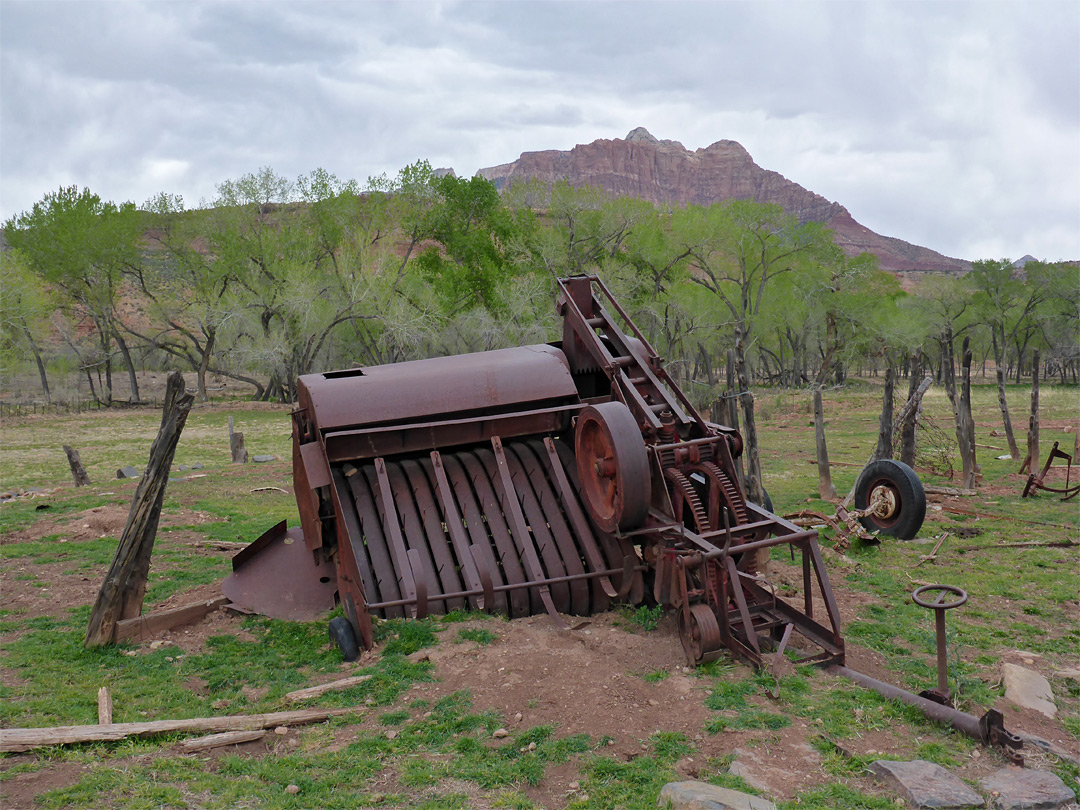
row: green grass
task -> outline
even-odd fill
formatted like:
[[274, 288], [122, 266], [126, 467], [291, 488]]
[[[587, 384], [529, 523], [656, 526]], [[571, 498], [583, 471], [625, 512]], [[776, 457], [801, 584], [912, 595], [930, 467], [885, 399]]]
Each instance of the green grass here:
[[[439, 619], [377, 622], [378, 654], [344, 667], [325, 625], [247, 618], [240, 636], [215, 636], [197, 653], [125, 645], [89, 651], [81, 647], [90, 605], [50, 609], [43, 588], [58, 577], [101, 578], [116, 548], [115, 536], [68, 543], [67, 521], [96, 506], [128, 504], [137, 482], [114, 480], [117, 466], [144, 464], [160, 415], [149, 410], [6, 421], [0, 475], [5, 487], [40, 486], [53, 492], [0, 506], [0, 535], [14, 539], [39, 521], [51, 521], [44, 538], [0, 544], [6, 586], [41, 591], [44, 610], [6, 603], [0, 613], [7, 686], [0, 690], [0, 720], [6, 727], [95, 723], [97, 687], [110, 687], [118, 721], [281, 710], [286, 691], [355, 673], [374, 676], [353, 689], [325, 694], [306, 705], [364, 707], [360, 715], [290, 732], [295, 748], [272, 736], [270, 752], [197, 758], [171, 755], [172, 737], [50, 749], [5, 770], [4, 779], [67, 762], [86, 768], [74, 785], [39, 796], [42, 807], [352, 807], [465, 808], [476, 795], [493, 807], [532, 808], [531, 785], [543, 785], [555, 766], [573, 773], [581, 788], [566, 799], [571, 808], [653, 808], [663, 783], [680, 777], [675, 763], [691, 755], [701, 767], [699, 778], [744, 791], [748, 786], [727, 772], [728, 760], [703, 760], [694, 738], [660, 728], [629, 761], [600, 739], [566, 733], [557, 723], [516, 727], [495, 712], [475, 710], [469, 692], [422, 698], [412, 688], [434, 678], [434, 666], [408, 658], [425, 647], [468, 642], [497, 651], [516, 627], [467, 610]], [[848, 552], [853, 568], [829, 567], [835, 590], [858, 595], [845, 638], [880, 655], [889, 681], [916, 691], [936, 684], [933, 615], [910, 602], [915, 580], [952, 583], [969, 591], [969, 604], [947, 614], [951, 682], [962, 708], [977, 714], [1002, 698], [997, 676], [1002, 657], [1019, 648], [1041, 656], [1036, 667], [1046, 675], [1071, 664], [1080, 633], [1068, 606], [1075, 601], [1075, 548], [999, 548], [999, 543], [1042, 543], [1080, 535], [1080, 509], [1048, 495], [1021, 500], [1017, 463], [994, 460], [1001, 452], [980, 449], [984, 490], [958, 505], [996, 517], [972, 517], [931, 510], [922, 537], [972, 527], [980, 534], [946, 539], [936, 561], [918, 565], [931, 546], [885, 539], [879, 544], [855, 544]], [[781, 679], [779, 700], [764, 697], [773, 680], [722, 659], [695, 669], [693, 699], [708, 710], [701, 734], [735, 732], [740, 745], [770, 747], [797, 725], [820, 756], [825, 785], [801, 791], [781, 809], [896, 807], [865, 769], [873, 758], [920, 757], [954, 769], [969, 759], [977, 743], [928, 721], [915, 710], [817, 670], [803, 668]], [[287, 494], [251, 491], [262, 486], [291, 487], [287, 409], [196, 408], [180, 441], [176, 463], [203, 462], [205, 477], [169, 482], [147, 595], [147, 606], [225, 576], [229, 554], [192, 553], [191, 540], [250, 542], [281, 519], [297, 524], [295, 501]], [[780, 514], [798, 509], [832, 510], [818, 498], [807, 392], [760, 392], [769, 414], [758, 421], [766, 485]], [[875, 445], [880, 388], [858, 381], [841, 391], [825, 392], [831, 459], [860, 465]], [[1003, 446], [994, 388], [974, 387], [978, 443]], [[1068, 679], [1052, 679], [1064, 733], [1080, 740], [1080, 687]], [[1075, 424], [1077, 390], [1043, 386], [1043, 421]], [[229, 464], [226, 421], [231, 413], [251, 452], [276, 453], [281, 461], [243, 466]], [[642, 635], [656, 631], [664, 612], [657, 607], [623, 607], [618, 620], [623, 628]], [[77, 446], [95, 484], [87, 490], [73, 488], [61, 444]], [[933, 387], [926, 399], [926, 410], [949, 435], [951, 414], [944, 393]], [[664, 690], [675, 667], [654, 664], [629, 673]], [[864, 754], [867, 733], [895, 739], [896, 753]], [[1014, 424], [1024, 424], [1027, 389], [1009, 387]], [[832, 471], [838, 491], [850, 489], [859, 468], [838, 466]], [[1044, 456], [1055, 439], [1069, 450], [1073, 435], [1045, 428], [1041, 440]], [[1079, 769], [1057, 761], [1051, 767], [1071, 786]], [[772, 555], [778, 569], [788, 564], [782, 547]], [[956, 482], [930, 475], [924, 481], [956, 486]], [[502, 726], [513, 732], [503, 740], [491, 737]]]

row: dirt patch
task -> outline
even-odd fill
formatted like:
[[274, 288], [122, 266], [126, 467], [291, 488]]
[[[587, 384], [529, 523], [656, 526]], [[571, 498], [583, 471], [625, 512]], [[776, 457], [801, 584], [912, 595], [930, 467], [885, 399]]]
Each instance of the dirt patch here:
[[[25, 529], [0, 535], [0, 544], [36, 541], [55, 535], [60, 535], [60, 542], [80, 542], [107, 537], [120, 537], [126, 522], [130, 508], [130, 504], [107, 504], [69, 515], [51, 516], [43, 512], [42, 519]], [[205, 512], [184, 509], [177, 512], [162, 512], [159, 526], [166, 529], [177, 526], [200, 525], [220, 520]]]
[[11, 777], [5, 776], [7, 771], [19, 765], [37, 761], [37, 757], [30, 754], [11, 756], [10, 754], [0, 761], [0, 773], [5, 773], [2, 790], [3, 806], [9, 810], [27, 810], [38, 807], [35, 801], [36, 796], [45, 792], [71, 786], [79, 782], [84, 775], [92, 767], [89, 763], [69, 762], [51, 762], [36, 770], [24, 772]]

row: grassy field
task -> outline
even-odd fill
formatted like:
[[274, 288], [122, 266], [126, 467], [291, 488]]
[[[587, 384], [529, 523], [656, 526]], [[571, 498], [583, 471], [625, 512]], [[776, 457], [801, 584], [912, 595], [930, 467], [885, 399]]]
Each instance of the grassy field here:
[[[320, 697], [308, 706], [359, 706], [361, 714], [270, 736], [269, 740], [207, 755], [182, 755], [178, 736], [50, 749], [0, 758], [4, 806], [153, 808], [458, 807], [652, 808], [663, 783], [690, 776], [754, 793], [757, 789], [729, 770], [734, 759], [788, 764], [794, 780], [776, 795], [780, 808], [884, 808], [897, 806], [866, 769], [873, 759], [916, 756], [948, 766], [969, 781], [1005, 763], [1001, 756], [876, 695], [808, 668], [783, 678], [778, 701], [764, 697], [771, 680], [725, 660], [685, 673], [675, 655], [588, 659], [613, 683], [631, 683], [637, 712], [648, 713], [652, 689], [661, 701], [678, 685], [680, 710], [643, 721], [607, 717], [594, 705], [548, 700], [549, 682], [527, 686], [532, 673], [508, 664], [525, 633], [547, 633], [556, 660], [554, 631], [474, 614], [379, 624], [377, 652], [345, 665], [326, 637], [326, 621], [304, 624], [236, 616], [150, 642], [89, 651], [81, 648], [90, 606], [113, 553], [136, 483], [114, 478], [119, 466], [143, 467], [161, 415], [151, 411], [118, 411], [68, 416], [30, 416], [3, 423], [0, 438], [0, 489], [29, 493], [1, 506], [0, 721], [5, 728], [94, 723], [98, 687], [111, 687], [117, 722], [283, 710], [287, 691], [350, 674], [373, 675], [358, 687]], [[933, 498], [920, 541], [857, 545], [828, 561], [842, 607], [848, 644], [886, 680], [916, 691], [935, 685], [933, 618], [907, 597], [919, 581], [946, 582], [968, 590], [971, 602], [949, 614], [950, 666], [961, 708], [977, 714], [995, 704], [1005, 711], [1007, 726], [1080, 745], [1080, 682], [1060, 673], [1075, 665], [1080, 642], [1077, 549], [1059, 544], [1080, 539], [1080, 502], [1063, 503], [1049, 495], [1024, 500], [1018, 462], [995, 459], [1006, 452], [994, 388], [978, 385], [973, 400], [983, 478], [976, 497]], [[293, 497], [266, 486], [292, 491], [288, 408], [221, 402], [193, 410], [178, 447], [151, 570], [147, 609], [206, 594], [229, 572], [229, 555], [219, 544], [250, 541], [281, 519], [297, 524]], [[757, 400], [765, 482], [778, 512], [832, 508], [818, 499], [809, 392], [764, 390]], [[880, 389], [860, 383], [824, 396], [835, 487], [846, 493], [875, 444]], [[650, 610], [624, 608], [592, 628], [618, 648], [677, 649], [672, 619]], [[1050, 679], [1059, 709], [1056, 721], [1036, 721], [1003, 701], [1001, 662], [1027, 663]], [[1041, 456], [1057, 441], [1070, 453], [1080, 418], [1078, 389], [1043, 386]], [[275, 455], [274, 462], [230, 465], [226, 421], [231, 414], [251, 453]], [[521, 721], [479, 673], [488, 664], [500, 679], [520, 678]], [[926, 397], [927, 412], [951, 441], [951, 412], [943, 391], [933, 387]], [[78, 448], [94, 485], [74, 489], [62, 444]], [[1048, 754], [1032, 759], [1079, 791], [1077, 767]], [[1026, 424], [1027, 388], [1010, 387], [1014, 424]], [[935, 537], [950, 532], [935, 561], [922, 561]], [[921, 470], [924, 483], [958, 484]], [[778, 549], [773, 568], [783, 574], [786, 562]]]

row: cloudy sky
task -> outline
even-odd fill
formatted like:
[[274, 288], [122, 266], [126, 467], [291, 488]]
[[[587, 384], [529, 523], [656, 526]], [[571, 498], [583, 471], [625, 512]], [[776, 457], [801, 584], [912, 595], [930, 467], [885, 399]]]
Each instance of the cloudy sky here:
[[636, 125], [695, 149], [725, 138], [740, 141], [759, 163], [846, 207], [869, 228], [961, 258], [1034, 256], [1047, 259], [1080, 259], [1080, 3], [1075, 0], [883, 3], [828, 0], [773, 2], [261, 2], [0, 1], [0, 217], [15, 215], [61, 185], [87, 186], [107, 200], [142, 202], [159, 190], [182, 194], [189, 207], [213, 198], [217, 184], [265, 166], [292, 177], [319, 167], [361, 181], [423, 158], [466, 175], [538, 149], [565, 149], [600, 138], [624, 137]]

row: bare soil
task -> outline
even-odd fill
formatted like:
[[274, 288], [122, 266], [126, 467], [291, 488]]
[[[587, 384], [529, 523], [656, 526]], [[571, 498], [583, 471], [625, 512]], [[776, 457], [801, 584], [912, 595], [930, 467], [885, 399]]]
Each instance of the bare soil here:
[[[792, 725], [780, 730], [728, 730], [714, 735], [704, 731], [707, 721], [721, 715], [704, 706], [710, 682], [687, 668], [673, 617], [664, 617], [655, 631], [645, 632], [615, 612], [576, 621], [570, 631], [558, 631], [545, 615], [509, 621], [479, 621], [447, 627], [440, 646], [417, 653], [434, 663], [437, 681], [417, 684], [399, 699], [399, 709], [421, 697], [430, 702], [463, 689], [471, 692], [474, 710], [499, 712], [511, 736], [487, 742], [492, 747], [514, 744], [515, 730], [550, 724], [559, 736], [583, 733], [595, 740], [608, 739], [607, 753], [628, 762], [648, 751], [648, 739], [658, 731], [681, 732], [695, 745], [696, 753], [677, 762], [676, 770], [687, 778], [708, 778], [731, 756], [745, 767], [750, 781], [778, 800], [792, 799], [795, 793], [837, 779], [822, 768], [821, 756], [808, 743], [823, 732], [815, 719], [793, 718]], [[61, 615], [94, 599], [103, 571], [72, 570], [73, 562], [22, 563], [17, 558], [0, 569], [3, 608], [24, 611], [23, 616]], [[30, 542], [59, 534], [56, 547], [120, 534], [127, 516], [127, 507], [113, 504], [66, 516], [44, 515], [36, 525], [3, 538], [4, 543]], [[30, 753], [0, 759], [0, 774], [25, 763], [41, 767], [3, 780], [3, 807], [33, 808], [35, 795], [79, 782], [89, 765], [77, 762], [51, 762]], [[852, 739], [833, 741], [848, 754], [915, 757], [919, 743], [905, 727], [867, 726]], [[198, 623], [162, 633], [141, 645], [147, 650], [154, 641], [174, 644], [186, 652], [201, 651], [211, 636], [241, 634], [241, 618], [220, 609]], [[550, 767], [540, 784], [522, 789], [543, 808], [564, 808], [575, 795], [573, 784], [582, 780], [576, 762]], [[257, 757], [287, 753], [303, 745], [305, 731], [294, 729], [253, 743], [200, 755], [211, 769], [222, 755], [235, 753]], [[1007, 727], [1039, 736], [1066, 748], [1074, 744], [1056, 721], [1016, 710], [1001, 699]], [[952, 770], [963, 779], [976, 779], [1006, 764], [995, 751], [981, 747]], [[848, 666], [882, 680], [892, 679], [882, 655], [849, 645]], [[838, 587], [836, 593], [842, 624], [848, 624], [874, 597], [866, 593]], [[361, 730], [383, 730], [374, 711], [355, 725], [336, 728], [330, 747], [348, 745]], [[778, 588], [799, 589], [802, 570], [794, 565], [773, 560], [769, 577]], [[201, 542], [195, 533], [169, 532], [168, 542], [189, 546], [191, 553], [220, 555], [232, 553]], [[174, 595], [158, 607], [168, 608], [217, 596], [220, 586], [212, 584]], [[456, 643], [458, 629], [480, 626], [498, 635], [492, 644]], [[204, 513], [187, 510], [163, 515], [163, 526], [193, 525], [212, 519]], [[826, 552], [834, 580], [858, 562]], [[389, 768], [377, 779], [387, 793], [408, 792], [396, 783], [396, 773]], [[486, 806], [477, 786], [463, 783], [453, 788], [474, 797], [472, 807]], [[0, 667], [0, 682], [17, 690], [20, 680], [16, 674]], [[769, 711], [771, 701], [763, 694], [751, 696], [750, 703]], [[1031, 654], [1017, 651], [1011, 660], [1031, 666]], [[749, 669], [734, 663], [732, 677], [748, 677]], [[815, 679], [815, 689], [830, 689], [831, 678]], [[187, 686], [201, 695], [207, 686], [194, 680]], [[133, 757], [114, 761], [119, 768], [142, 760]], [[1029, 762], [1037, 767], [1042, 755], [1030, 751]], [[824, 616], [824, 605], [815, 600], [815, 615]], [[667, 676], [650, 682], [644, 676], [662, 672]], [[859, 789], [878, 790], [868, 779]], [[945, 499], [969, 506], [971, 499]]]

